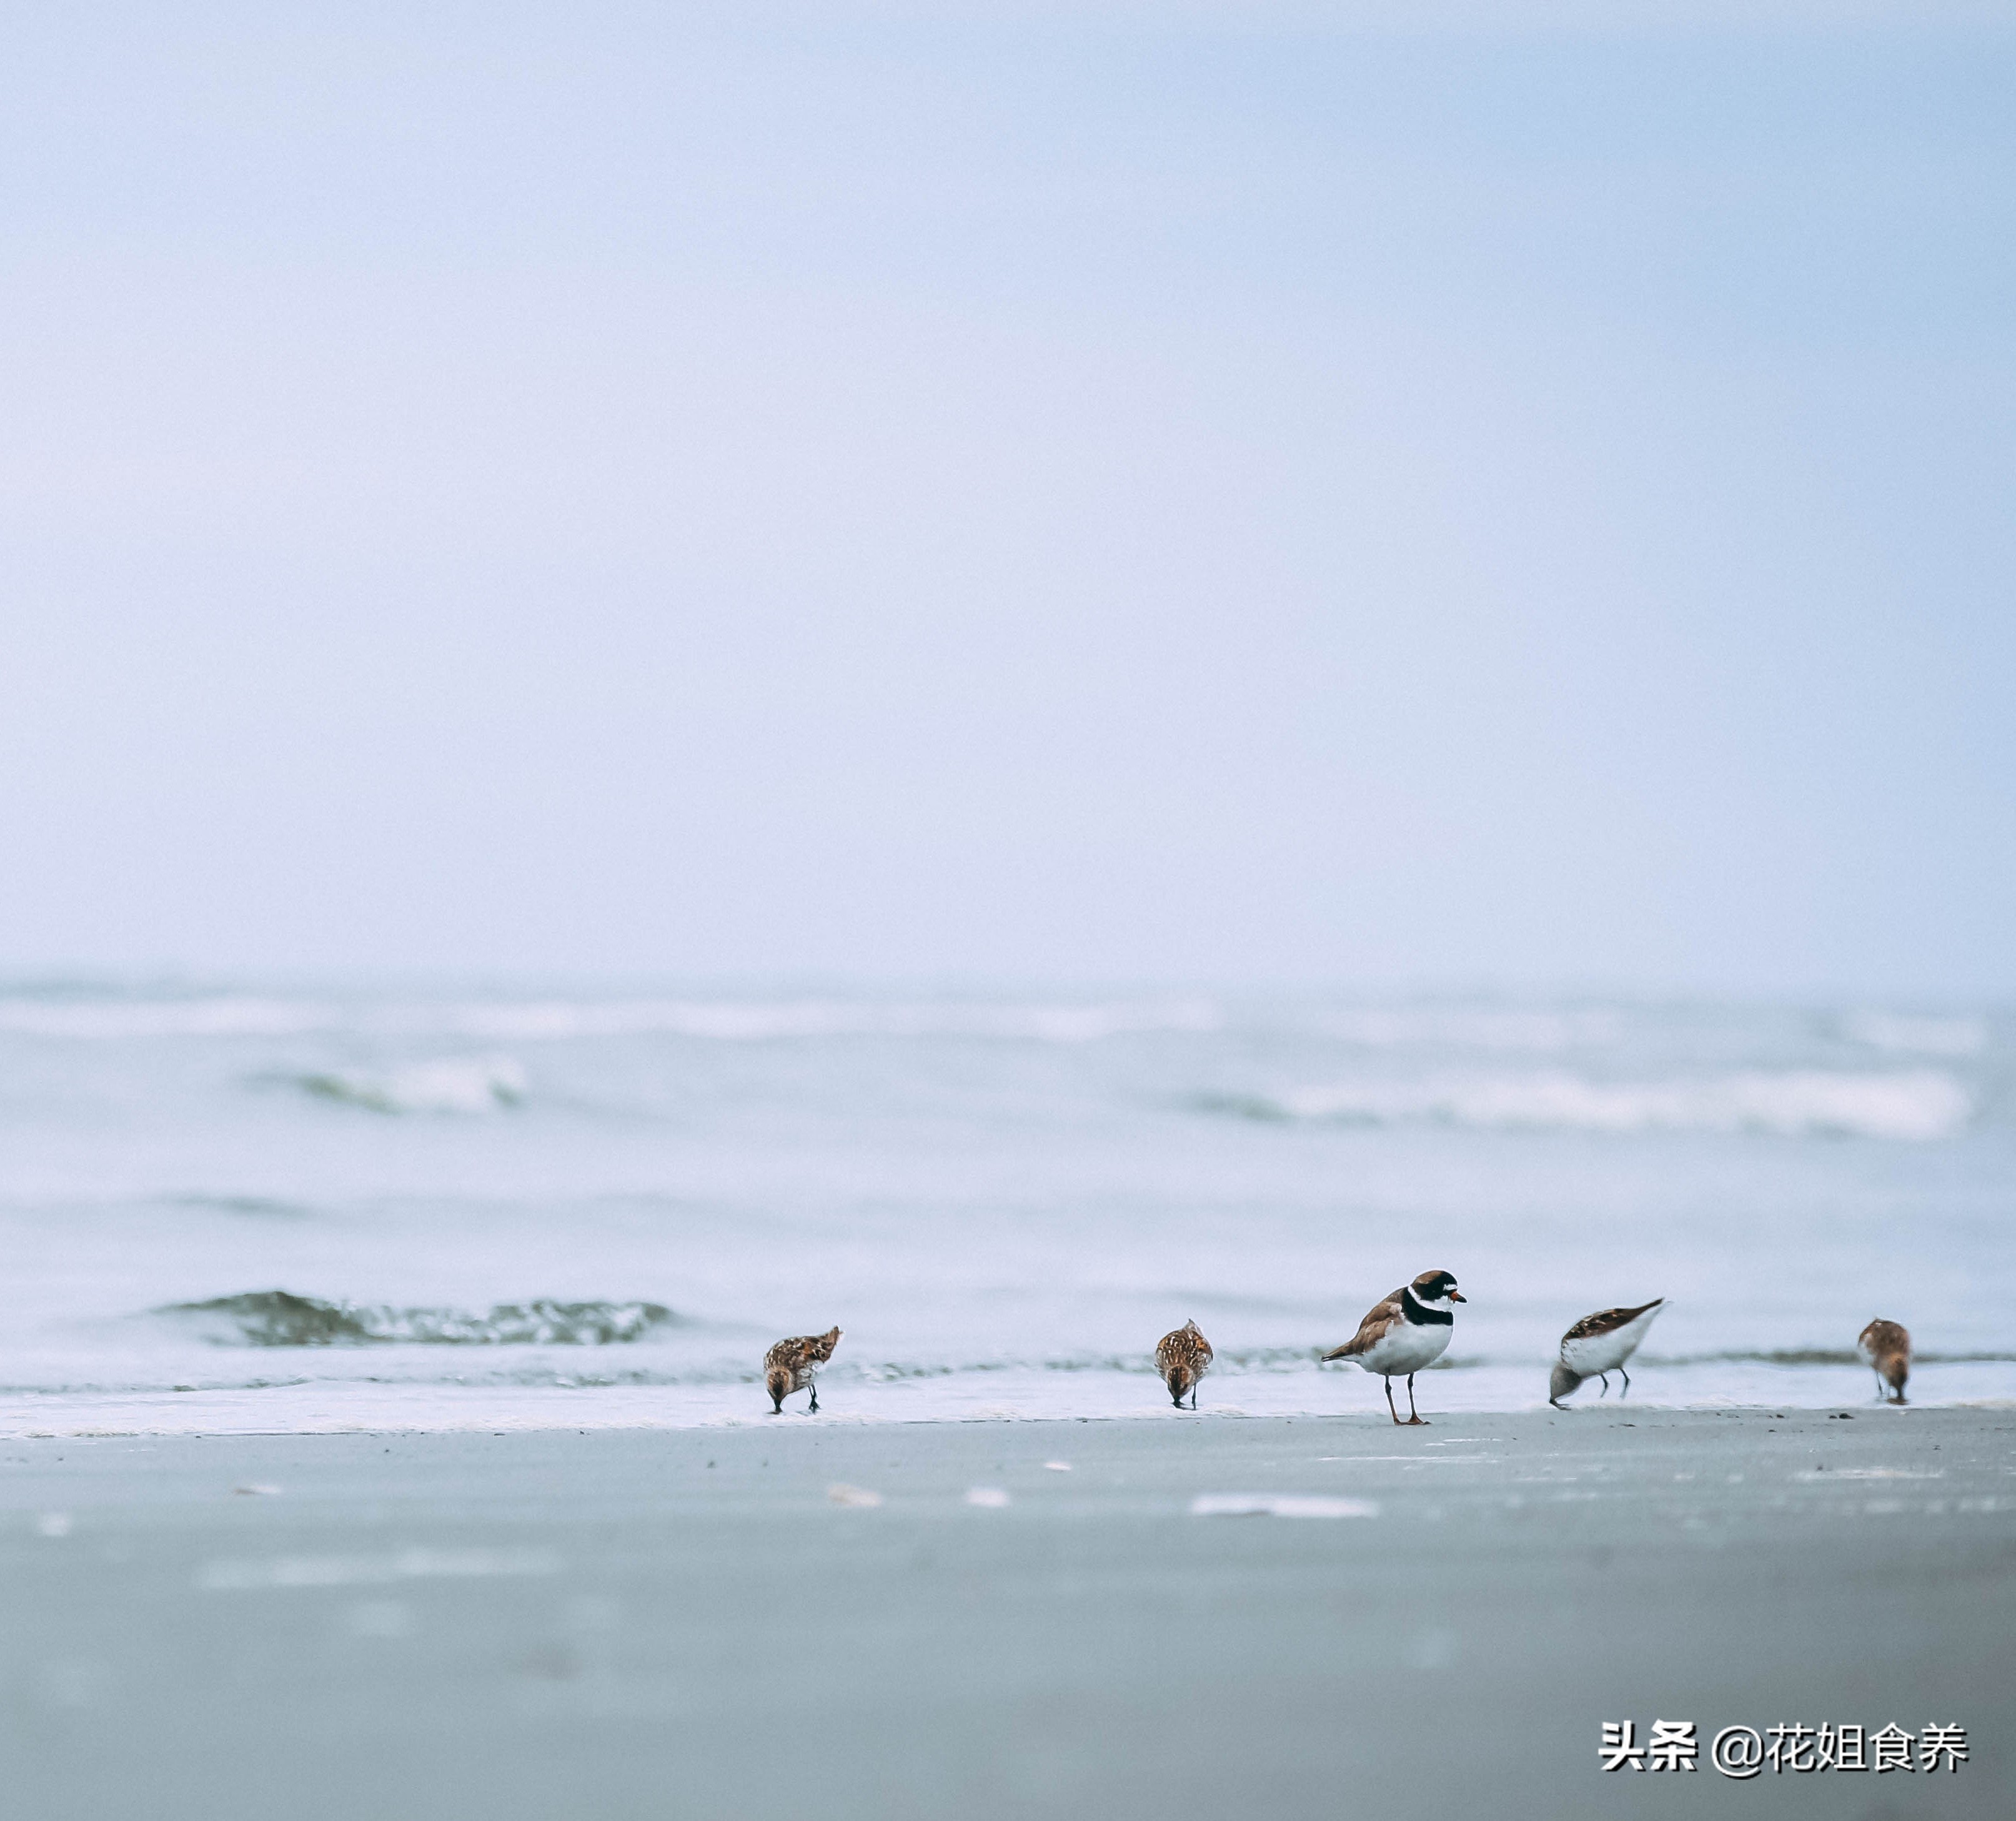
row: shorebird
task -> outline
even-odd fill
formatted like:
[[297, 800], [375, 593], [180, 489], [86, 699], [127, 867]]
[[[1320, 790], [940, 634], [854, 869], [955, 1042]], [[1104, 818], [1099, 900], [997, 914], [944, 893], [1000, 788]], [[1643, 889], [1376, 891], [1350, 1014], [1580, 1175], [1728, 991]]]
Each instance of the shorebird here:
[[794, 1337], [779, 1341], [767, 1351], [764, 1361], [765, 1386], [773, 1399], [773, 1414], [780, 1413], [783, 1398], [802, 1390], [811, 1391], [810, 1411], [815, 1413], [819, 1408], [815, 1379], [818, 1369], [830, 1360], [843, 1331], [837, 1325], [823, 1335]]
[[1170, 1392], [1175, 1407], [1181, 1408], [1186, 1391], [1190, 1395], [1192, 1410], [1197, 1408], [1196, 1386], [1213, 1362], [1213, 1349], [1192, 1319], [1164, 1337], [1157, 1344], [1155, 1357], [1157, 1369]]
[[1557, 1406], [1592, 1375], [1602, 1378], [1604, 1395], [1607, 1395], [1607, 1373], [1618, 1370], [1625, 1382], [1621, 1396], [1628, 1395], [1629, 1380], [1624, 1364], [1636, 1351], [1662, 1306], [1663, 1297], [1635, 1308], [1612, 1308], [1588, 1315], [1575, 1323], [1561, 1338], [1559, 1359], [1553, 1369], [1548, 1401]]
[[1453, 1314], [1450, 1304], [1467, 1301], [1457, 1290], [1454, 1277], [1446, 1271], [1426, 1271], [1369, 1311], [1354, 1339], [1323, 1355], [1324, 1360], [1352, 1359], [1367, 1372], [1381, 1374], [1393, 1422], [1400, 1424], [1391, 1391], [1391, 1377], [1401, 1373], [1407, 1377], [1410, 1406], [1409, 1426], [1424, 1423], [1414, 1406], [1413, 1375], [1443, 1354], [1453, 1334]]
[[[1901, 1324], [1881, 1318], [1871, 1321], [1859, 1336], [1859, 1350], [1863, 1359], [1877, 1375], [1879, 1400], [1902, 1405], [1906, 1402], [1903, 1390], [1910, 1372], [1911, 1341], [1909, 1333]], [[1885, 1385], [1890, 1394], [1886, 1398]]]

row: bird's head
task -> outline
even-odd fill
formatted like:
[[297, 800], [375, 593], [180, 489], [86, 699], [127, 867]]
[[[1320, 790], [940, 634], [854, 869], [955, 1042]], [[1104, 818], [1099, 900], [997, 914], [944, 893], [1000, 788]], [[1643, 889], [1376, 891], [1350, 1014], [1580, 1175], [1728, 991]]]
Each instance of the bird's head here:
[[1439, 1309], [1467, 1301], [1457, 1290], [1455, 1277], [1445, 1270], [1431, 1270], [1418, 1275], [1410, 1287], [1416, 1300], [1426, 1306]]

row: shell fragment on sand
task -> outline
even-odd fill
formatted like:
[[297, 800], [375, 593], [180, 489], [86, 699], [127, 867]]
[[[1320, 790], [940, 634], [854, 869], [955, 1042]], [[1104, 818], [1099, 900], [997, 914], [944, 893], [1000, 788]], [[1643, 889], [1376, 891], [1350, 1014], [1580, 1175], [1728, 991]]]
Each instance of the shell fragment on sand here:
[[383, 1556], [285, 1556], [254, 1560], [222, 1560], [207, 1564], [200, 1576], [198, 1585], [208, 1591], [239, 1591], [378, 1585], [420, 1578], [473, 1578], [551, 1574], [559, 1571], [563, 1564], [552, 1552], [541, 1549], [443, 1549], [412, 1548]]
[[1197, 1495], [1189, 1507], [1190, 1515], [1208, 1517], [1244, 1517], [1265, 1516], [1303, 1519], [1369, 1518], [1377, 1516], [1378, 1506], [1372, 1501], [1337, 1496], [1300, 1495], [1216, 1494]]

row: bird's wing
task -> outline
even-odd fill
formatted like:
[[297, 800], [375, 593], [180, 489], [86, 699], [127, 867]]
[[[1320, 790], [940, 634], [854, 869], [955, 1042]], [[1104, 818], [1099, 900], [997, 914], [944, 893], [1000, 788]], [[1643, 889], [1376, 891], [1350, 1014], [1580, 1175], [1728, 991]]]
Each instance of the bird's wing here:
[[1376, 1344], [1395, 1324], [1405, 1319], [1401, 1291], [1396, 1290], [1366, 1314], [1354, 1339], [1323, 1355], [1326, 1360], [1354, 1357]]
[[1629, 1324], [1663, 1302], [1663, 1298], [1634, 1308], [1614, 1308], [1594, 1313], [1578, 1321], [1563, 1337], [1564, 1341], [1589, 1338], [1611, 1333]]

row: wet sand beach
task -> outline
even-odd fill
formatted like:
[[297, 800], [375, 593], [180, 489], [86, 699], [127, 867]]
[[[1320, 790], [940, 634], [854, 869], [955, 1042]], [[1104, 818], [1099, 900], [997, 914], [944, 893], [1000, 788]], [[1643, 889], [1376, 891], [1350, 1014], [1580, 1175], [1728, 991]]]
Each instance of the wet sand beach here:
[[[801, 1809], [830, 1817], [1336, 1816], [1385, 1809], [1554, 1821], [1584, 1816], [2007, 1816], [2016, 1802], [2016, 1409], [1670, 1412], [1608, 1405], [1557, 1412], [1445, 1416], [1417, 1431], [1367, 1416], [1256, 1420], [1168, 1414], [1133, 1421], [855, 1424], [841, 1416], [689, 1431], [58, 1438], [0, 1444], [0, 1715], [9, 1812], [59, 1821], [255, 1817], [740, 1817]], [[1727, 1724], [1964, 1725], [1971, 1760], [1955, 1773], [1717, 1775], [1705, 1747]], [[1704, 1757], [1693, 1775], [1598, 1769], [1602, 1722], [1694, 1720]], [[1200, 1499], [1317, 1514], [1197, 1516]]]

